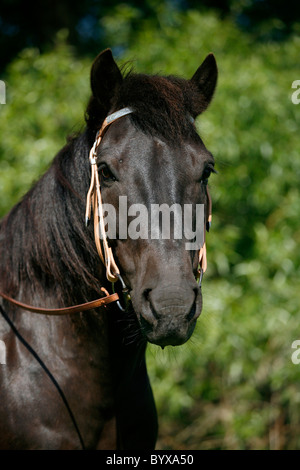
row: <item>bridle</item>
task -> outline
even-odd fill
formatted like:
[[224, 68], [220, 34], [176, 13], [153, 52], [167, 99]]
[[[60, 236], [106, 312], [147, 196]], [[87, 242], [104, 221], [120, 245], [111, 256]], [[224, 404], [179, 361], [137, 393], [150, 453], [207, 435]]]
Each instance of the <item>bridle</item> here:
[[[126, 305], [130, 299], [128, 289], [121, 276], [120, 271], [115, 261], [112, 250], [108, 243], [107, 236], [105, 229], [104, 215], [97, 161], [97, 151], [106, 130], [112, 123], [125, 116], [134, 112], [132, 108], [126, 107], [107, 116], [97, 134], [93, 145], [89, 154], [89, 159], [91, 167], [91, 180], [89, 189], [87, 195], [85, 221], [86, 227], [89, 223], [91, 218], [91, 210], [93, 209], [95, 243], [99, 256], [105, 267], [107, 280], [112, 283], [113, 294], [109, 294], [107, 290], [102, 286], [100, 290], [105, 293], [105, 296], [93, 301], [65, 308], [49, 309], [31, 306], [16, 300], [4, 293], [0, 292], [1, 297], [18, 307], [34, 313], [50, 315], [64, 315], [77, 313], [105, 306], [110, 303], [116, 302], [121, 310], [125, 310], [121, 305], [119, 301], [119, 294], [114, 291], [114, 283], [119, 280], [121, 282], [123, 295]], [[204, 230], [204, 239], [199, 251], [198, 270], [198, 283], [201, 288], [203, 275], [207, 267], [205, 232]], [[205, 184], [206, 193], [208, 201], [208, 216], [206, 226], [206, 232], [210, 229], [212, 217], [212, 203], [207, 184]]]
[[[94, 234], [96, 247], [100, 258], [106, 269], [106, 276], [108, 280], [113, 283], [120, 279], [120, 272], [116, 263], [111, 249], [108, 244], [105, 228], [102, 199], [97, 162], [97, 150], [103, 137], [105, 131], [109, 126], [111, 124], [122, 117], [133, 112], [132, 108], [124, 108], [106, 117], [99, 131], [97, 132], [95, 141], [92, 148], [91, 147], [89, 158], [91, 166], [91, 178], [90, 187], [87, 196], [86, 211], [85, 220], [86, 226], [89, 224], [91, 215], [91, 209], [93, 205], [94, 221]], [[101, 245], [101, 241], [102, 239], [103, 251]]]

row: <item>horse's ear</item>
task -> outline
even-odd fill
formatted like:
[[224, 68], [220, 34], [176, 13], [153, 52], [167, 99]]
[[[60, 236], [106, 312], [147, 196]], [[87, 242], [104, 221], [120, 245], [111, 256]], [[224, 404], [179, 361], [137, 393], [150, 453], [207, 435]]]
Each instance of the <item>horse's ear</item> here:
[[218, 72], [216, 61], [214, 55], [211, 53], [207, 55], [207, 56], [203, 62], [190, 80], [193, 85], [197, 87], [199, 94], [199, 100], [196, 100], [195, 107], [194, 113], [198, 115], [206, 110], [212, 99], [216, 86], [217, 82]]
[[91, 70], [91, 87], [93, 95], [101, 106], [103, 111], [108, 112], [111, 104], [112, 99], [116, 92], [122, 81], [122, 75], [114, 59], [110, 49], [106, 49], [97, 56], [93, 63]]

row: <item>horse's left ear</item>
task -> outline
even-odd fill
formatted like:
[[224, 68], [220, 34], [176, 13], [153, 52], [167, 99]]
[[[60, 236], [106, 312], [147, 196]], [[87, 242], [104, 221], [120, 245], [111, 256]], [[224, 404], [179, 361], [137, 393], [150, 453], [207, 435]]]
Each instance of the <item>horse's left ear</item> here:
[[99, 105], [108, 112], [113, 98], [122, 81], [122, 75], [114, 59], [110, 49], [106, 49], [97, 56], [93, 63], [91, 70], [91, 87], [93, 95], [97, 100]]
[[195, 107], [194, 111], [195, 115], [199, 115], [201, 113], [206, 110], [212, 99], [217, 83], [218, 71], [215, 56], [210, 52], [205, 59], [193, 76], [190, 81], [193, 85], [197, 87], [199, 94], [199, 99], [194, 103]]
[[86, 121], [89, 127], [95, 130], [99, 128], [107, 115], [112, 105], [113, 99], [123, 79], [119, 68], [114, 60], [112, 53], [110, 49], [106, 49], [97, 56], [92, 65], [90, 79], [91, 83], [92, 95], [89, 101], [85, 115]]

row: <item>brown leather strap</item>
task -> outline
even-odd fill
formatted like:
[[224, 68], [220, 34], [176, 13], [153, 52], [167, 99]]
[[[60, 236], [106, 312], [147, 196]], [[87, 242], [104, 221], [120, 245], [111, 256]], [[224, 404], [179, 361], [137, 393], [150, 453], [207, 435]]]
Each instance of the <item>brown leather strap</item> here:
[[[199, 254], [198, 269], [199, 279], [201, 280], [203, 275], [205, 272], [207, 268], [207, 264], [206, 243], [206, 233], [204, 228], [204, 237], [203, 244], [200, 249]], [[207, 186], [206, 187], [206, 192], [208, 200], [208, 217], [206, 225], [206, 231], [209, 231], [211, 225], [212, 219], [212, 202], [211, 198], [210, 193]]]
[[106, 269], [106, 276], [109, 281], [113, 283], [119, 279], [120, 272], [114, 258], [113, 253], [108, 244], [105, 226], [103, 208], [101, 191], [97, 163], [97, 150], [102, 140], [105, 130], [114, 122], [122, 117], [132, 113], [134, 111], [130, 108], [123, 108], [118, 111], [107, 116], [96, 135], [96, 139], [90, 151], [89, 158], [91, 166], [91, 178], [90, 187], [87, 194], [85, 219], [88, 226], [91, 216], [91, 209], [93, 206], [94, 218], [94, 235], [96, 247], [100, 258], [102, 261]]
[[111, 294], [99, 299], [82, 304], [68, 307], [64, 308], [52, 309], [40, 308], [31, 306], [15, 300], [0, 291], [0, 296], [11, 303], [25, 310], [35, 313], [39, 314], [52, 315], [60, 315], [73, 314], [92, 309], [104, 306], [119, 299], [118, 293]]

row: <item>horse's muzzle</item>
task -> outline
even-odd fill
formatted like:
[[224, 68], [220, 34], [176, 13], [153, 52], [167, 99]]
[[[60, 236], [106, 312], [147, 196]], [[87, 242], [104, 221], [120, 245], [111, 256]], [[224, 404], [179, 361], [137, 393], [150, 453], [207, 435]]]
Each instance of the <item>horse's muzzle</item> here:
[[[193, 332], [196, 324], [196, 321], [200, 314], [202, 309], [202, 299], [201, 292], [197, 285], [192, 285], [184, 288], [180, 286], [160, 286], [154, 289], [145, 289], [142, 295], [143, 299], [136, 311], [142, 332], [148, 341], [163, 347], [169, 345], [176, 346], [184, 343], [189, 339]], [[133, 307], [134, 305], [134, 297], [133, 295]]]

